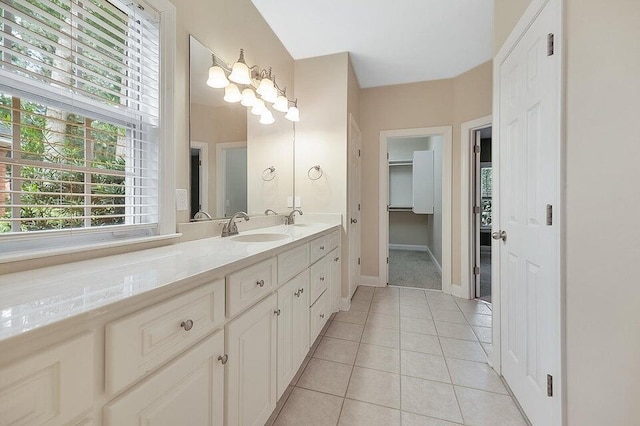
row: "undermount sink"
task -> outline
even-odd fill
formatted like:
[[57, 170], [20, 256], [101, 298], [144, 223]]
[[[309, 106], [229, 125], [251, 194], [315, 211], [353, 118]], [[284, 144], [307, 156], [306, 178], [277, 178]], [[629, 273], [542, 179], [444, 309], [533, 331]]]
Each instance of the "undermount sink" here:
[[289, 235], [285, 234], [273, 233], [260, 233], [256, 234], [251, 234], [239, 235], [231, 238], [231, 240], [239, 242], [270, 242], [277, 241], [289, 238]]
[[314, 224], [306, 223], [302, 223], [298, 224], [294, 224], [293, 226], [298, 227], [311, 227], [315, 226]]

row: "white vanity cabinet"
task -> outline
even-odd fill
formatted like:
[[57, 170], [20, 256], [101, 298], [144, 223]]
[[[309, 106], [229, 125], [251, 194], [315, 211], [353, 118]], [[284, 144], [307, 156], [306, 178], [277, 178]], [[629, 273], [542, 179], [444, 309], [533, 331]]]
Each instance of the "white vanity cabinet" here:
[[278, 350], [277, 354], [278, 360], [277, 379], [278, 399], [281, 397], [295, 375], [309, 349], [309, 327], [308, 323], [309, 315], [309, 277], [307, 273], [303, 272], [278, 289], [278, 332], [277, 336], [278, 342]]
[[210, 426], [222, 426], [224, 413], [223, 399], [225, 369], [223, 364], [224, 358], [224, 332], [220, 330], [207, 338], [184, 354], [104, 407], [104, 426], [135, 426], [139, 425], [158, 426], [171, 426], [183, 424]]
[[277, 294], [273, 294], [233, 320], [226, 325], [226, 344], [228, 359], [226, 366], [227, 370], [227, 377], [225, 389], [226, 411], [226, 417], [225, 424], [229, 426], [262, 425], [267, 421], [276, 404], [277, 398], [277, 311], [278, 305]]
[[92, 407], [94, 395], [94, 367], [93, 334], [87, 333], [56, 346], [45, 349], [34, 355], [0, 369], [0, 425], [67, 425]]

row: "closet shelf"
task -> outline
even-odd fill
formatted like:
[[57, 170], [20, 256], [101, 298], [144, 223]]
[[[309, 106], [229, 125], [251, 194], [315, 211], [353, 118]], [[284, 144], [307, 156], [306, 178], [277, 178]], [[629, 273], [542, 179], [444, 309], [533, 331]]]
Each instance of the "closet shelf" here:
[[389, 166], [411, 166], [413, 165], [413, 161], [411, 160], [390, 160], [389, 162]]
[[392, 212], [393, 211], [409, 212], [413, 211], [413, 208], [409, 206], [389, 206], [388, 209], [388, 211]]

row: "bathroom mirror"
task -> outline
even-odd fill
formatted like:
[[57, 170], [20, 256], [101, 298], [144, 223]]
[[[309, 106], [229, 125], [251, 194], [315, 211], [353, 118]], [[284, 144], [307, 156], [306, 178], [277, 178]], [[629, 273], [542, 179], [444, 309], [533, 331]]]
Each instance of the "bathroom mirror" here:
[[[251, 114], [247, 107], [237, 103], [224, 102], [225, 89], [210, 88], [207, 83], [209, 69], [212, 65], [212, 51], [194, 37], [190, 36], [190, 216], [192, 220], [198, 211], [205, 211], [214, 218], [228, 217], [239, 211], [245, 211], [253, 215], [263, 214], [267, 208], [280, 213], [285, 212], [288, 199], [293, 196], [293, 124], [278, 115], [275, 122], [269, 125], [259, 124], [259, 117]], [[228, 63], [238, 58], [221, 58], [216, 55], [217, 61]]]

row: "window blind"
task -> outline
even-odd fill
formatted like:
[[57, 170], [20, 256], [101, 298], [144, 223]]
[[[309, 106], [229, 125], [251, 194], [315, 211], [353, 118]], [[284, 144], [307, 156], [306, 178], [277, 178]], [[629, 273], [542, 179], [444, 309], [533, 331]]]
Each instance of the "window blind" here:
[[159, 163], [158, 131], [160, 123], [159, 66], [160, 57], [159, 24], [147, 7], [137, 4], [127, 6], [103, 0], [0, 0], [0, 236], [35, 231], [55, 231], [120, 226], [158, 226], [158, 185]]

